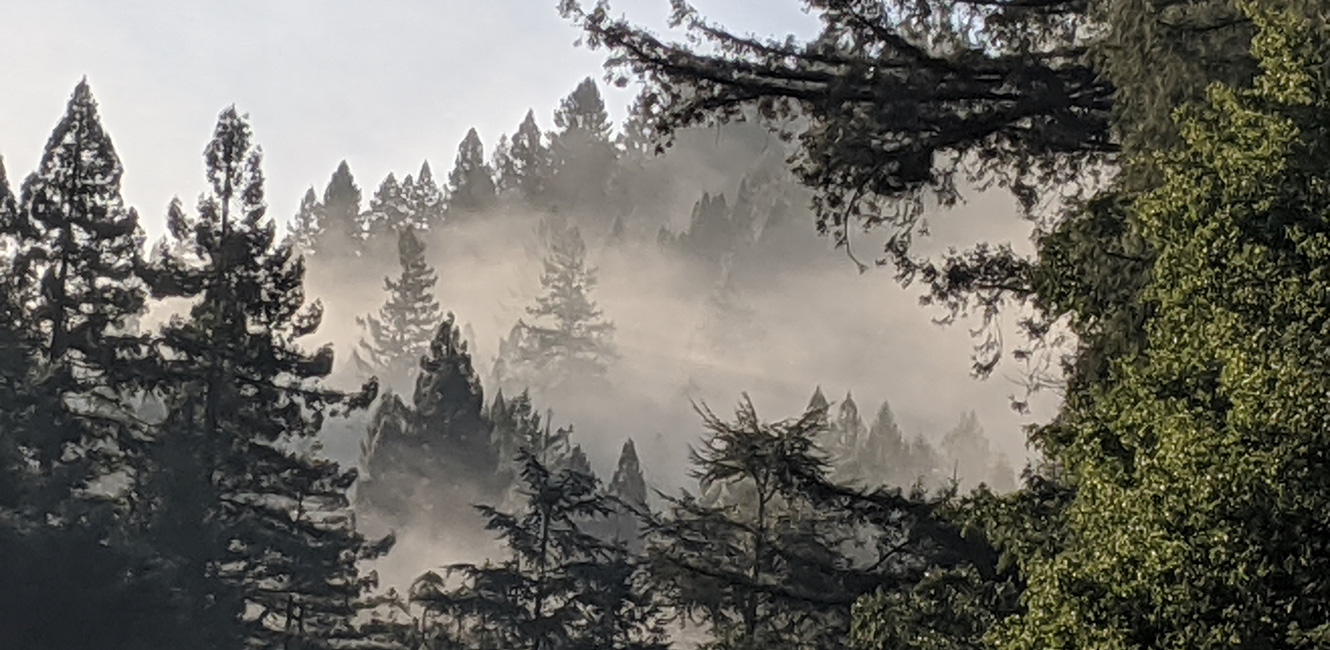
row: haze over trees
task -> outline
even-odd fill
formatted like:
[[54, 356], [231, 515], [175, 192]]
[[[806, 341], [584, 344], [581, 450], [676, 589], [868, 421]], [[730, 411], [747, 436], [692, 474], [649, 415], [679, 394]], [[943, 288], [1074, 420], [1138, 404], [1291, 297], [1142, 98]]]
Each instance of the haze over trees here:
[[[1314, 0], [1052, 3], [848, 0], [807, 2], [825, 30], [813, 43], [739, 36], [679, 4], [673, 18], [698, 40], [670, 44], [600, 4], [589, 9], [567, 0], [559, 8], [609, 54], [610, 76], [641, 81], [645, 89], [617, 131], [594, 79], [577, 84], [544, 133], [532, 112], [490, 150], [472, 128], [440, 184], [427, 162], [413, 175], [384, 177], [367, 201], [347, 162], [336, 165], [324, 191], [308, 190], [285, 238], [267, 209], [262, 155], [245, 113], [224, 108], [203, 151], [206, 188], [192, 209], [176, 199], [166, 209], [167, 236], [147, 249], [137, 213], [120, 197], [121, 165], [86, 79], [76, 86], [36, 169], [14, 191], [0, 169], [0, 646], [8, 648], [314, 648], [559, 650], [997, 648], [1308, 648], [1330, 639], [1330, 533], [1325, 414], [1330, 125], [1330, 32]], [[629, 354], [616, 337], [639, 325], [601, 307], [598, 259], [673, 259], [690, 279], [704, 320], [666, 319], [713, 350], [763, 343], [744, 289], [814, 267], [796, 232], [809, 219], [858, 262], [853, 238], [865, 229], [887, 235], [879, 261], [949, 319], [976, 318], [975, 374], [1031, 361], [1031, 386], [1057, 386], [1064, 399], [1056, 419], [1028, 430], [1037, 457], [1020, 479], [971, 409], [934, 433], [905, 429], [895, 394], [830, 400], [819, 387], [785, 419], [765, 419], [745, 394], [728, 420], [698, 402], [687, 476], [664, 476], [669, 461], [640, 453], [651, 422], [614, 433], [611, 449], [585, 432], [604, 422], [562, 413], [624, 397], [612, 381]], [[436, 272], [439, 249], [508, 222], [530, 236], [491, 254], [535, 259], [522, 316], [490, 357], [442, 295], [475, 279]], [[930, 257], [922, 253], [926, 209], [988, 184], [1013, 193], [1037, 228], [1032, 256], [992, 241]], [[352, 350], [301, 345], [332, 326], [306, 282], [342, 283], [373, 271], [373, 309], [339, 317], [360, 341]], [[733, 139], [730, 191], [675, 196], [705, 138]], [[477, 545], [476, 557], [439, 564], [402, 553], [398, 535]], [[355, 468], [332, 460], [322, 446], [340, 426], [363, 440]], [[349, 350], [358, 388], [342, 387], [334, 359]], [[999, 318], [1019, 313], [1020, 340], [1003, 339]], [[393, 561], [411, 571], [406, 581], [380, 584]], [[615, 459], [609, 481], [596, 474], [603, 456]]]

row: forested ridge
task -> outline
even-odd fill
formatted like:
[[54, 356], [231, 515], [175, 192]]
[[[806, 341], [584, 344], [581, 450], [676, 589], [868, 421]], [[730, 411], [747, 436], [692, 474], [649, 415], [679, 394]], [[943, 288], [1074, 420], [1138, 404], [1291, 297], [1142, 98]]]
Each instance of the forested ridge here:
[[[612, 124], [596, 81], [586, 78], [558, 104], [550, 131], [531, 113], [490, 146], [470, 129], [445, 174], [426, 162], [364, 191], [346, 160], [288, 216], [268, 214], [263, 157], [247, 113], [225, 107], [203, 149], [205, 192], [165, 208], [166, 236], [148, 243], [139, 211], [121, 198], [122, 167], [87, 78], [77, 84], [35, 170], [13, 184], [0, 164], [0, 625], [3, 648], [336, 648], [510, 650], [737, 648], [1303, 648], [1330, 645], [1330, 520], [1325, 411], [1330, 123], [1330, 36], [1318, 0], [1047, 0], [806, 0], [825, 28], [810, 43], [743, 36], [675, 2], [672, 22], [693, 39], [670, 42], [600, 4], [557, 7], [607, 59], [607, 81], [643, 87], [623, 124]], [[1020, 475], [969, 410], [950, 429], [925, 435], [899, 425], [899, 404], [825, 395], [816, 376], [785, 418], [760, 413], [746, 393], [723, 412], [694, 399], [685, 477], [642, 436], [662, 422], [606, 434], [622, 421], [593, 411], [636, 408], [619, 369], [644, 353], [623, 343], [637, 327], [602, 301], [603, 264], [670, 259], [702, 318], [664, 315], [698, 353], [774, 346], [751, 298], [832, 262], [892, 275], [946, 322], [976, 322], [973, 373], [1021, 367], [1029, 389], [1061, 392], [1057, 417], [1027, 430], [1033, 459]], [[983, 190], [1011, 192], [1036, 231], [1030, 256], [998, 241], [926, 254], [929, 215]], [[519, 301], [522, 315], [485, 340], [446, 296], [483, 281], [460, 264], [440, 265], [438, 250], [521, 260], [530, 292], [486, 299]], [[723, 176], [722, 190], [693, 194], [689, 176]], [[425, 540], [449, 560], [432, 563], [404, 540]], [[355, 459], [333, 458], [326, 446], [356, 440]], [[381, 278], [367, 301], [349, 296], [367, 277]], [[1004, 336], [1001, 318], [1016, 315], [1020, 337]], [[665, 291], [643, 275], [641, 294]]]

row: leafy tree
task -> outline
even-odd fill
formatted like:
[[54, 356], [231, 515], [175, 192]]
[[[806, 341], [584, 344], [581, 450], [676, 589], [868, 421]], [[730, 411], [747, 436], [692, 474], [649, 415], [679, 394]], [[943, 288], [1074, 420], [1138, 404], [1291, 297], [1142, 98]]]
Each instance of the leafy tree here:
[[189, 317], [174, 317], [161, 331], [166, 363], [162, 387], [167, 408], [144, 488], [147, 528], [174, 571], [177, 593], [200, 627], [207, 630], [209, 647], [296, 645], [300, 647], [328, 647], [351, 634], [347, 626], [370, 582], [357, 574], [356, 562], [385, 553], [388, 542], [371, 544], [355, 531], [345, 498], [356, 472], [344, 471], [309, 447], [325, 416], [365, 407], [374, 396], [374, 383], [358, 394], [346, 394], [318, 386], [333, 364], [330, 346], [310, 356], [295, 341], [317, 330], [322, 313], [318, 303], [304, 305], [302, 260], [287, 243], [277, 244], [274, 223], [265, 216], [261, 152], [252, 144], [249, 123], [232, 107], [223, 111], [204, 154], [210, 191], [201, 197], [196, 217], [187, 215], [176, 200], [167, 220], [174, 246], [161, 246], [155, 263], [154, 293], [195, 298]]
[[476, 213], [482, 212], [493, 205], [496, 195], [496, 190], [493, 171], [486, 162], [483, 145], [475, 129], [469, 130], [459, 147], [455, 165], [449, 175], [447, 187], [447, 210], [448, 218], [454, 220], [464, 219]]
[[1321, 395], [1328, 380], [1323, 338], [1327, 198], [1325, 180], [1330, 90], [1324, 74], [1328, 39], [1324, 25], [1248, 3], [1243, 8], [1261, 29], [1251, 48], [1262, 70], [1250, 89], [1211, 85], [1207, 106], [1178, 112], [1183, 146], [1156, 157], [1164, 182], [1129, 206], [1130, 226], [1158, 252], [1146, 290], [1148, 348], [1112, 362], [1112, 380], [1089, 401], [1063, 413], [1057, 459], [1076, 490], [1064, 515], [1068, 532], [1058, 553], [1033, 553], [1024, 562], [1029, 612], [1002, 626], [992, 639], [1003, 647], [1314, 647], [1325, 639], [1327, 591], [1318, 577], [1326, 571], [1326, 495]]
[[425, 247], [410, 228], [401, 232], [398, 242], [399, 261], [402, 271], [396, 279], [384, 278], [388, 298], [376, 317], [371, 314], [355, 320], [366, 332], [352, 358], [363, 374], [381, 377], [390, 386], [403, 386], [411, 380], [442, 321], [441, 309], [432, 292], [438, 277], [425, 258]]
[[495, 365], [504, 386], [536, 386], [553, 389], [564, 385], [571, 379], [595, 379], [603, 376], [616, 355], [610, 338], [614, 330], [614, 324], [601, 320], [602, 313], [589, 295], [596, 282], [596, 270], [586, 265], [586, 248], [577, 227], [562, 220], [546, 220], [550, 235], [549, 254], [544, 262], [544, 272], [541, 279], [542, 293], [526, 312], [533, 317], [532, 325], [520, 321], [501, 346], [501, 362]]

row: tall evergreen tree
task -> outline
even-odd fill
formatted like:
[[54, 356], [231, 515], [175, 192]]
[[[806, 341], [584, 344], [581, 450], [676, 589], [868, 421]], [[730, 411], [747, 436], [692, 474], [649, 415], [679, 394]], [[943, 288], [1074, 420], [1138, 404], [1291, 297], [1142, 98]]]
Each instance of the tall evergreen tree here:
[[413, 396], [414, 406], [409, 406], [394, 394], [387, 395], [376, 410], [362, 452], [362, 465], [367, 468], [368, 479], [360, 488], [357, 499], [381, 515], [400, 520], [412, 514], [412, 508], [427, 514], [431, 504], [421, 504], [417, 497], [422, 494], [446, 507], [501, 491], [505, 487], [495, 446], [492, 420], [505, 410], [497, 406], [486, 411], [481, 385], [451, 313], [437, 329], [425, 354], [418, 358], [419, 370]]
[[534, 112], [529, 110], [511, 139], [509, 145], [496, 151], [499, 156], [496, 166], [498, 188], [500, 192], [514, 194], [530, 204], [542, 206], [548, 197], [552, 163], [551, 154], [542, 132], [536, 122]]
[[17, 251], [17, 236], [18, 202], [9, 183], [2, 156], [0, 156], [0, 258], [10, 262]]
[[880, 589], [895, 589], [915, 582], [928, 566], [954, 567], [984, 555], [965, 541], [955, 527], [933, 519], [937, 504], [887, 489], [866, 493], [834, 485], [826, 477], [827, 466], [814, 444], [828, 426], [825, 404], [809, 408], [801, 417], [773, 423], [762, 422], [746, 397], [732, 422], [722, 421], [705, 408], [700, 409], [710, 434], [691, 455], [700, 493], [669, 497], [667, 513], [649, 520], [646, 539], [655, 578], [679, 609], [706, 624], [710, 638], [702, 646], [716, 648], [755, 647], [848, 648], [852, 605], [861, 597]]
[[496, 195], [496, 189], [493, 172], [486, 160], [483, 145], [476, 130], [471, 128], [459, 146], [454, 168], [449, 175], [447, 186], [447, 215], [450, 220], [464, 220], [470, 216], [488, 209], [493, 206]]
[[325, 220], [322, 207], [313, 187], [310, 187], [302, 198], [299, 208], [291, 223], [290, 231], [293, 242], [293, 247], [306, 257], [313, 257], [319, 255], [318, 248], [320, 242], [324, 240], [326, 233]]
[[86, 79], [76, 86], [64, 115], [50, 137], [38, 169], [25, 180], [20, 204], [9, 219], [7, 235], [18, 243], [9, 278], [25, 311], [24, 324], [33, 335], [44, 368], [36, 387], [49, 410], [43, 414], [42, 436], [27, 449], [48, 487], [42, 507], [55, 508], [60, 499], [121, 468], [121, 464], [143, 436], [123, 401], [131, 389], [142, 386], [147, 372], [146, 340], [133, 331], [132, 321], [144, 311], [147, 288], [140, 276], [143, 237], [135, 210], [126, 208], [120, 195], [121, 163], [101, 122]]
[[419, 364], [442, 320], [441, 309], [433, 294], [437, 278], [433, 268], [425, 261], [425, 247], [410, 228], [401, 231], [398, 241], [398, 256], [402, 271], [396, 279], [385, 277], [385, 288], [388, 293], [387, 300], [376, 316], [370, 315], [355, 320], [366, 332], [352, 358], [362, 373], [380, 377], [383, 382], [400, 390], [412, 381]]
[[370, 242], [378, 242], [387, 239], [391, 241], [396, 240], [404, 230], [411, 226], [412, 217], [410, 201], [406, 192], [414, 190], [414, 184], [407, 186], [399, 183], [391, 171], [380, 184], [370, 201], [367, 219], [369, 228], [367, 238]]
[[604, 209], [617, 157], [617, 151], [611, 139], [611, 125], [599, 90], [593, 79], [587, 77], [562, 101], [554, 117], [556, 131], [551, 137], [551, 189], [557, 201], [565, 207], [584, 206], [596, 209]]
[[519, 323], [501, 347], [504, 354], [495, 368], [504, 374], [499, 379], [506, 386], [537, 386], [554, 389], [573, 379], [595, 379], [603, 376], [616, 355], [610, 338], [614, 330], [614, 324], [601, 320], [602, 313], [589, 295], [596, 282], [596, 270], [586, 265], [586, 248], [577, 227], [559, 219], [544, 221], [550, 234], [550, 252], [544, 263], [541, 294], [527, 312], [533, 319], [533, 324]]
[[406, 201], [410, 215], [410, 225], [419, 232], [436, 231], [444, 225], [446, 202], [442, 191], [435, 180], [428, 161], [424, 161], [414, 180], [409, 174], [402, 183], [402, 194]]
[[359, 256], [362, 252], [367, 229], [362, 211], [362, 196], [347, 163], [344, 159], [332, 175], [322, 197], [323, 235], [316, 243], [317, 255], [329, 259], [335, 259]]
[[643, 549], [639, 517], [647, 511], [647, 503], [648, 491], [634, 443], [630, 438], [625, 442], [618, 459], [615, 471], [607, 488], [607, 493], [614, 501], [613, 506], [614, 512], [608, 516], [606, 535], [610, 540], [622, 543], [630, 553], [639, 554]]
[[435, 622], [433, 635], [453, 647], [472, 648], [580, 649], [603, 648], [645, 649], [665, 647], [660, 602], [644, 590], [630, 561], [621, 549], [607, 545], [579, 529], [578, 521], [605, 515], [610, 510], [593, 477], [568, 469], [553, 471], [538, 460], [532, 449], [519, 452], [524, 500], [522, 511], [509, 513], [480, 505], [490, 529], [498, 532], [511, 556], [481, 565], [465, 564], [449, 566], [445, 574], [427, 573], [413, 585], [413, 599], [424, 606]]
[[274, 223], [265, 216], [261, 154], [252, 142], [248, 122], [232, 106], [221, 113], [214, 135], [204, 153], [210, 189], [200, 200], [197, 217], [188, 216], [175, 201], [167, 223], [177, 247], [161, 249], [154, 286], [155, 293], [196, 298], [189, 318], [175, 317], [161, 332], [167, 355], [165, 397], [168, 410], [146, 488], [149, 528], [176, 572], [179, 593], [209, 633], [210, 647], [271, 646], [329, 647], [350, 633], [346, 627], [368, 583], [357, 576], [357, 562], [386, 552], [386, 544], [370, 544], [355, 531], [345, 498], [356, 473], [319, 459], [307, 447], [326, 416], [365, 407], [374, 394], [373, 384], [354, 396], [327, 389], [317, 383], [331, 371], [332, 352], [329, 346], [310, 356], [295, 341], [316, 331], [322, 314], [318, 303], [304, 305], [302, 261], [288, 243], [276, 244]]
[[490, 442], [490, 429], [483, 416], [485, 407], [481, 383], [472, 365], [471, 358], [451, 313], [440, 326], [426, 356], [421, 360], [421, 372], [415, 384], [414, 406], [418, 414], [423, 434], [436, 441], [446, 465], [440, 479], [455, 481], [469, 481], [476, 485], [484, 485], [495, 475], [496, 461]]

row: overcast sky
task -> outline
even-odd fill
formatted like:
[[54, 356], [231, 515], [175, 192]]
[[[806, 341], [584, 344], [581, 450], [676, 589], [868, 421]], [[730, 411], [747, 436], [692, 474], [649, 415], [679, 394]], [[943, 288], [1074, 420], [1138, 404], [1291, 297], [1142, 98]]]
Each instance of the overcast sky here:
[[[438, 174], [445, 174], [467, 129], [476, 126], [488, 148], [534, 107], [542, 127], [551, 130], [553, 108], [584, 76], [601, 76], [603, 55], [574, 45], [579, 32], [558, 15], [555, 0], [117, 0], [9, 0], [0, 4], [0, 152], [15, 186], [34, 168], [74, 86], [86, 74], [126, 170], [123, 185], [126, 200], [139, 209], [151, 237], [162, 233], [162, 216], [171, 197], [179, 194], [190, 206], [203, 186], [202, 153], [219, 110], [232, 103], [251, 116], [256, 138], [265, 151], [270, 210], [280, 222], [290, 218], [307, 186], [323, 187], [339, 160], [346, 158], [367, 196], [387, 172], [410, 173], [428, 158]], [[748, 32], [809, 35], [817, 26], [795, 0], [700, 0], [696, 5], [706, 14]], [[621, 0], [613, 6], [645, 23], [663, 27], [668, 0]], [[633, 91], [609, 89], [607, 99], [612, 117], [620, 121]]]

